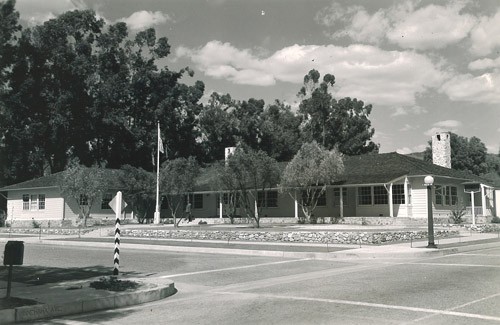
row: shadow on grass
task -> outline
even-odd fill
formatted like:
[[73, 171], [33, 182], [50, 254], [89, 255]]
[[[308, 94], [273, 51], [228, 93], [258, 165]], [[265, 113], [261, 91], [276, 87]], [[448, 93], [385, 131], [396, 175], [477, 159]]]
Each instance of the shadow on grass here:
[[[112, 275], [112, 268], [98, 265], [99, 266], [61, 268], [41, 266], [14, 266], [13, 268], [12, 281], [29, 285], [41, 285], [49, 283], [53, 283], [69, 281], [83, 280], [95, 277]], [[8, 279], [8, 267], [0, 267], [0, 280], [7, 281]], [[137, 276], [140, 274], [136, 272], [122, 272], [121, 275], [132, 276]]]

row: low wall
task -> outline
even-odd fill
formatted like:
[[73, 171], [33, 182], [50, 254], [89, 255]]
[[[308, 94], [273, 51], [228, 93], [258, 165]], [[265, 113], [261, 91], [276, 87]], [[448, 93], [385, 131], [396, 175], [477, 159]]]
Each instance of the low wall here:
[[[316, 243], [347, 244], [378, 244], [389, 242], [407, 241], [427, 238], [427, 231], [421, 231], [374, 232], [346, 232], [324, 231], [303, 231], [281, 232], [259, 231], [206, 231], [184, 230], [160, 230], [138, 229], [121, 229], [121, 236], [127, 237], [132, 237], [166, 239], [184, 239], [238, 241], [275, 242]], [[439, 230], [435, 231], [435, 238], [443, 238], [458, 235], [458, 231], [454, 230]], [[114, 232], [110, 231], [107, 235], [112, 236]]]

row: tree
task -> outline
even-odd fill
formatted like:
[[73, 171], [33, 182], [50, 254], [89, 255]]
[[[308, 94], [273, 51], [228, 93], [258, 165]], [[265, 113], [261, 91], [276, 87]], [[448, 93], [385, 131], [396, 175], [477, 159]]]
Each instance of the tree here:
[[161, 193], [166, 197], [174, 224], [176, 228], [182, 219], [177, 222], [177, 215], [179, 208], [185, 204], [187, 196], [193, 191], [196, 183], [196, 179], [199, 173], [199, 166], [194, 157], [190, 157], [188, 158], [178, 158], [166, 161], [160, 172], [160, 185]]
[[83, 219], [83, 225], [87, 227], [87, 220], [90, 216], [92, 208], [95, 204], [101, 200], [104, 193], [107, 188], [107, 181], [104, 170], [102, 168], [94, 167], [89, 168], [81, 165], [73, 165], [63, 172], [59, 180], [59, 185], [63, 195], [73, 200], [79, 206], [79, 217]]
[[[485, 145], [479, 138], [475, 137], [467, 138], [456, 134], [450, 131], [451, 161], [451, 166], [453, 169], [462, 170], [476, 175], [480, 175], [488, 171], [488, 165], [486, 160], [487, 154], [487, 150]], [[432, 143], [430, 140], [427, 147], [424, 152], [424, 160], [427, 161], [432, 162]]]
[[321, 83], [319, 71], [311, 70], [304, 78], [304, 85], [299, 92], [298, 95], [302, 100], [299, 107], [299, 112], [304, 120], [302, 132], [306, 141], [316, 141], [324, 147], [328, 149], [338, 148], [341, 153], [348, 155], [357, 155], [374, 152], [378, 152], [378, 146], [371, 140], [375, 132], [371, 125], [369, 118], [372, 109], [372, 105], [365, 105], [363, 101], [347, 97], [339, 100], [334, 99], [330, 92], [335, 83], [335, 76], [328, 74], [325, 75]]
[[5, 146], [5, 154], [8, 168], [4, 171], [10, 180], [20, 181], [47, 173], [62, 171], [69, 160], [76, 157], [86, 166], [96, 164], [116, 169], [127, 163], [147, 169], [152, 167], [150, 156], [156, 145], [156, 123], [160, 121], [164, 138], [172, 158], [200, 154], [197, 122], [201, 107], [199, 100], [203, 96], [204, 84], [198, 80], [192, 85], [181, 84], [180, 79], [185, 75], [193, 76], [193, 71], [187, 68], [172, 72], [165, 66], [159, 69], [158, 62], [171, 54], [167, 37], [157, 37], [154, 28], [146, 29], [130, 37], [125, 23], [108, 24], [91, 11], [72, 11], [65, 13], [38, 26], [24, 29], [16, 42], [12, 62], [7, 69], [8, 86], [1, 95], [0, 110], [0, 138]]
[[156, 198], [156, 191], [154, 174], [143, 169], [134, 167], [129, 165], [124, 165], [121, 169], [120, 180], [124, 188], [123, 194], [124, 200], [130, 204], [140, 223], [142, 223], [146, 220], [152, 218], [155, 210]]
[[236, 104], [229, 94], [225, 95], [220, 95], [214, 92], [210, 97], [208, 104], [202, 110], [199, 117], [200, 140], [204, 155], [201, 159], [205, 162], [212, 162], [218, 160], [224, 159], [224, 148], [235, 146], [237, 142], [236, 137], [238, 133], [238, 122], [234, 115], [227, 110], [233, 110]]
[[19, 20], [19, 13], [15, 9], [15, 0], [8, 0], [4, 2], [0, 2], [0, 94], [8, 85], [8, 77], [16, 49], [17, 32], [21, 31], [21, 27], [18, 22]]
[[288, 161], [292, 159], [301, 146], [301, 139], [300, 130], [301, 118], [292, 112], [289, 106], [277, 100], [273, 104], [267, 107], [262, 114], [261, 133], [261, 140], [259, 144], [260, 149], [264, 151], [271, 157], [279, 161]]
[[276, 160], [268, 156], [265, 152], [252, 150], [251, 148], [242, 148], [240, 147], [236, 149], [234, 154], [230, 155], [225, 166], [219, 170], [220, 174], [216, 176], [221, 180], [219, 191], [222, 192], [227, 191], [236, 201], [236, 203], [244, 213], [244, 216], [253, 222], [258, 229], [260, 226], [261, 213], [263, 205], [258, 202], [258, 192], [264, 192], [274, 187], [279, 183], [280, 173]]
[[326, 191], [327, 186], [339, 180], [339, 175], [343, 173], [344, 168], [342, 155], [336, 150], [328, 150], [322, 147], [314, 141], [312, 143], [304, 143], [293, 159], [287, 165], [282, 176], [280, 187], [281, 191], [289, 194], [301, 207], [307, 222], [310, 222], [312, 214], [316, 207], [319, 199]]

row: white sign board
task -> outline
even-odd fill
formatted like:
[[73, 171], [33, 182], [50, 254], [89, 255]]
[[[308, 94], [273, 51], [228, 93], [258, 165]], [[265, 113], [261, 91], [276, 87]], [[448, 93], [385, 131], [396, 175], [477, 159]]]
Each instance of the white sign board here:
[[116, 202], [118, 194], [109, 202], [109, 205], [114, 212], [116, 213], [120, 213], [126, 208], [127, 204], [122, 198], [121, 200], [121, 209], [122, 211], [117, 212], [116, 209]]

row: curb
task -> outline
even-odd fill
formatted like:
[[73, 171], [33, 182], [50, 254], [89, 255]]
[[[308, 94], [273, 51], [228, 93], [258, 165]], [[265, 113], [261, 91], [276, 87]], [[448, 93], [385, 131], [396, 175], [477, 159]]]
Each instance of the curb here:
[[112, 294], [110, 296], [78, 301], [79, 302], [37, 304], [39, 305], [26, 306], [9, 309], [0, 310], [0, 317], [2, 324], [6, 324], [31, 321], [62, 316], [89, 312], [94, 311], [124, 307], [159, 300], [170, 296], [177, 292], [173, 281], [167, 281], [168, 283], [159, 285], [155, 288]]

